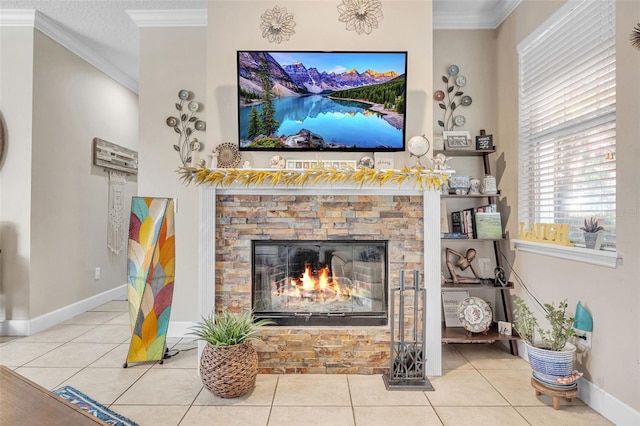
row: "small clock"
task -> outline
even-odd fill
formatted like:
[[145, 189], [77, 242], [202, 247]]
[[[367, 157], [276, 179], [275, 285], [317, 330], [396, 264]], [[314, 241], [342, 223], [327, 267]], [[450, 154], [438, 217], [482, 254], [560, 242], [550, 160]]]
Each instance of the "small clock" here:
[[459, 72], [459, 67], [456, 65], [450, 65], [448, 68], [448, 73], [450, 76], [454, 76], [458, 74]]
[[462, 126], [466, 123], [466, 119], [465, 117], [461, 115], [458, 115], [454, 117], [454, 121], [455, 125], [459, 127]]
[[465, 86], [467, 81], [465, 77], [463, 76], [458, 76], [456, 79], [456, 84], [460, 87], [461, 87]]

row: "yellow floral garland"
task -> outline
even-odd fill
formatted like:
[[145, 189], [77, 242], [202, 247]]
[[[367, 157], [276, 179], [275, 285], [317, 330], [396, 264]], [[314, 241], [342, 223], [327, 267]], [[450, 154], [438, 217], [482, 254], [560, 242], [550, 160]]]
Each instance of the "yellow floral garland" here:
[[411, 169], [406, 167], [400, 170], [381, 170], [366, 168], [350, 170], [322, 167], [301, 170], [297, 169], [216, 169], [184, 167], [178, 170], [182, 181], [187, 185], [194, 181], [197, 185], [229, 186], [236, 183], [246, 186], [270, 184], [274, 186], [282, 184], [287, 187], [294, 186], [300, 187], [319, 183], [338, 184], [356, 183], [360, 186], [377, 184], [381, 186], [390, 182], [400, 186], [405, 183], [412, 183], [421, 190], [430, 189], [440, 189], [446, 181], [447, 175], [438, 173], [427, 169]]

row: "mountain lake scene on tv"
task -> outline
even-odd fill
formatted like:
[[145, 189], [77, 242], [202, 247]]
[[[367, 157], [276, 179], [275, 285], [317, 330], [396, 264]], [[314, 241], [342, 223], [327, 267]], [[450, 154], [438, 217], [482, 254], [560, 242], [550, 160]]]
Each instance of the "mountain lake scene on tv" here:
[[340, 150], [403, 150], [406, 82], [406, 52], [270, 52], [240, 51], [238, 55], [238, 79], [240, 148], [246, 150], [277, 149]]

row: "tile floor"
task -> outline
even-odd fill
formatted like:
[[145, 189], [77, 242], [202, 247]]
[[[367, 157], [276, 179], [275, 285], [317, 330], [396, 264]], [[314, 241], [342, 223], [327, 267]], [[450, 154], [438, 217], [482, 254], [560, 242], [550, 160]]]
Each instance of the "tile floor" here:
[[251, 394], [235, 399], [216, 398], [202, 386], [198, 376], [196, 343], [188, 339], [170, 339], [168, 347], [182, 351], [162, 363], [141, 363], [122, 368], [127, 353], [130, 334], [126, 301], [114, 301], [32, 336], [20, 338], [0, 337], [0, 362], [50, 390], [68, 384], [142, 425], [229, 425], [309, 426], [316, 425], [395, 425], [597, 425], [612, 424], [578, 400], [563, 402], [560, 410], [552, 410], [550, 397], [536, 395], [530, 384], [530, 371], [527, 361], [511, 355], [499, 345], [443, 345], [443, 376], [431, 378], [435, 391], [386, 391], [381, 376], [343, 375], [258, 375], [256, 389]]

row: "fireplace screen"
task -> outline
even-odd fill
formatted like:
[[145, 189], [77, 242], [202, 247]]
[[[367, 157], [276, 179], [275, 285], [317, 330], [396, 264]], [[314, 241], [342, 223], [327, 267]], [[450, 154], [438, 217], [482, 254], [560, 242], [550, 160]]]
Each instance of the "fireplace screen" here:
[[252, 298], [253, 308], [257, 317], [270, 319], [279, 325], [387, 325], [387, 241], [326, 241], [320, 242], [298, 241], [252, 241]]

